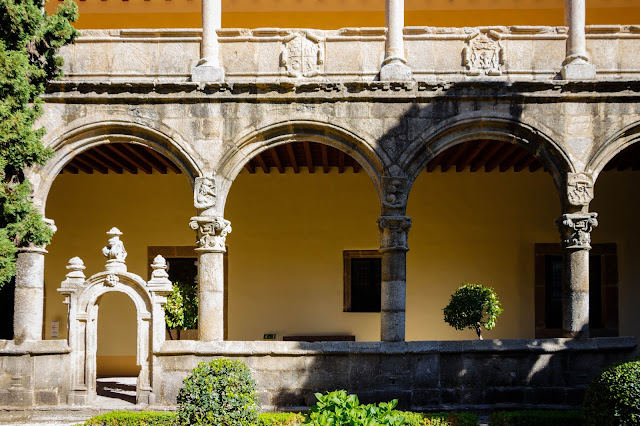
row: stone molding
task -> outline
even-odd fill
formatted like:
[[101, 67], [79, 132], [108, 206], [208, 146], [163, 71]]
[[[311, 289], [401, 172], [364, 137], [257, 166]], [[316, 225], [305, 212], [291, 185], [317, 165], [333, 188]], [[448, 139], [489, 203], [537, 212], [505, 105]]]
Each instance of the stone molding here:
[[189, 226], [197, 232], [196, 243], [197, 245], [196, 252], [212, 252], [223, 253], [226, 251], [225, 246], [226, 237], [232, 230], [231, 226], [229, 221], [221, 217], [215, 216], [197, 216], [191, 218]]
[[563, 248], [567, 249], [588, 250], [591, 248], [590, 244], [591, 240], [590, 235], [591, 231], [598, 225], [597, 217], [597, 213], [574, 213], [570, 214], [565, 214], [555, 220], [562, 237]]
[[405, 252], [409, 250], [407, 242], [408, 240], [408, 232], [412, 223], [410, 217], [404, 216], [381, 216], [377, 221], [380, 234], [380, 252], [400, 251]]

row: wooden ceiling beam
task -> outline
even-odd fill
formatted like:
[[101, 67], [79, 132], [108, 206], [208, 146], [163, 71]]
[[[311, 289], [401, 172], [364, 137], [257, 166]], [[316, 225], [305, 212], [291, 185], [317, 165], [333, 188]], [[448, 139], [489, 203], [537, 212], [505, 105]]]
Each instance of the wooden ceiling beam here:
[[65, 164], [64, 170], [72, 174], [78, 174], [79, 170], [70, 163], [69, 162], [66, 166]]
[[499, 141], [493, 141], [489, 144], [488, 144], [481, 154], [478, 155], [476, 159], [471, 162], [470, 169], [471, 172], [475, 172], [479, 170], [483, 166], [485, 166], [488, 160], [492, 157], [500, 150], [504, 143]]
[[358, 173], [361, 169], [362, 168], [360, 164], [354, 159], [353, 162], [353, 169], [354, 173]]
[[511, 155], [518, 149], [518, 145], [514, 144], [510, 144], [506, 145], [503, 145], [502, 149], [498, 152], [486, 163], [485, 168], [485, 172], [490, 172], [498, 166], [507, 158]]
[[515, 172], [519, 172], [523, 170], [537, 160], [537, 158], [532, 155], [528, 155], [530, 156], [524, 158], [520, 161], [514, 165], [514, 170]]
[[245, 167], [250, 174], [255, 174], [255, 167], [251, 164], [251, 160], [245, 164]]
[[112, 148], [117, 149], [121, 152], [121, 154], [126, 156], [128, 154], [132, 155], [137, 161], [135, 163], [141, 170], [147, 174], [151, 174], [154, 168], [152, 163], [151, 163], [140, 153], [136, 150], [132, 144], [114, 144]]
[[502, 173], [508, 170], [521, 160], [531, 154], [524, 148], [520, 147], [516, 152], [507, 159], [500, 164], [499, 169]]
[[133, 165], [121, 157], [119, 153], [111, 148], [109, 144], [105, 144], [94, 148], [94, 149], [99, 151], [103, 156], [111, 161], [118, 166], [122, 168], [132, 174], [137, 174], [137, 166]]
[[323, 144], [320, 144], [321, 152], [321, 156], [323, 171], [325, 173], [329, 173], [329, 165], [328, 158], [327, 145]]
[[530, 172], [534, 172], [543, 167], [543, 166], [542, 162], [538, 160], [529, 165], [529, 170]]
[[451, 150], [449, 154], [447, 159], [445, 160], [441, 166], [441, 172], [447, 172], [452, 165], [456, 163], [456, 162], [464, 152], [467, 146], [463, 143], [462, 143], [448, 149], [448, 151]]
[[[456, 165], [456, 172], [462, 172], [476, 157], [481, 151], [485, 148], [489, 141], [487, 140], [480, 140], [475, 143], [472, 149], [467, 149], [466, 155], [461, 158]], [[468, 142], [465, 144], [473, 144], [473, 142]]]
[[73, 158], [76, 160], [83, 163], [102, 174], [107, 174], [109, 169], [108, 168], [93, 160], [87, 156], [82, 153]]
[[265, 162], [260, 153], [257, 153], [254, 158], [262, 169], [265, 174], [269, 174], [270, 173], [270, 169], [267, 166]]
[[444, 152], [443, 152], [439, 154], [428, 163], [426, 168], [427, 172], [433, 172], [437, 166], [439, 166], [444, 158]]
[[285, 145], [288, 153], [290, 162], [292, 167], [295, 174], [298, 174], [300, 171], [300, 169], [297, 162], [293, 148], [294, 141]]
[[76, 168], [85, 173], [89, 174], [93, 174], [93, 168], [87, 165], [81, 161], [76, 157], [74, 157], [71, 161], [70, 163]]
[[281, 174], [284, 174], [285, 171], [283, 166], [280, 160], [279, 155], [276, 148], [275, 147], [270, 150], [272, 158], [276, 166], [276, 167]]
[[168, 169], [172, 171], [177, 174], [181, 174], [181, 170], [171, 161], [168, 159], [163, 155], [150, 148], [147, 148], [147, 150], [154, 158], [160, 162]]
[[344, 173], [345, 169], [345, 154], [343, 151], [339, 150], [338, 153], [338, 172], [340, 173]]
[[313, 158], [312, 156], [309, 142], [305, 141], [304, 140], [303, 145], [304, 151], [308, 169], [310, 174], [314, 174], [315, 168], [313, 162]]
[[100, 153], [94, 149], [91, 149], [83, 153], [85, 156], [101, 164], [106, 167], [110, 170], [117, 174], [122, 174], [124, 170], [123, 168], [117, 165], [106, 158]]

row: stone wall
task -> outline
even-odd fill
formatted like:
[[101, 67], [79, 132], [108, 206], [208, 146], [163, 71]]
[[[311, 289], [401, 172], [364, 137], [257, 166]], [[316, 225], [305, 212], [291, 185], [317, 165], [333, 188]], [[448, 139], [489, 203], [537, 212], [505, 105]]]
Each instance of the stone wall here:
[[[221, 64], [225, 69], [227, 81], [272, 81], [276, 79], [294, 79], [344, 81], [374, 81], [384, 58], [385, 28], [345, 28], [338, 30], [322, 30], [262, 28], [258, 29], [218, 29]], [[497, 26], [471, 28], [408, 27], [404, 29], [407, 60], [416, 80], [439, 81], [456, 81], [480, 78], [519, 80], [553, 80], [559, 73], [565, 58], [566, 27], [522, 26]], [[66, 78], [74, 80], [123, 81], [186, 81], [190, 78], [191, 68], [199, 60], [200, 30], [159, 29], [151, 30], [122, 29], [118, 30], [83, 30], [76, 44], [62, 48]], [[640, 66], [637, 52], [640, 48], [640, 26], [591, 26], [587, 28], [587, 49], [598, 72], [598, 79], [639, 78]]]
[[219, 342], [167, 341], [157, 355], [156, 374], [163, 379], [154, 385], [154, 391], [163, 404], [174, 404], [182, 380], [197, 363], [219, 357], [239, 359], [248, 364], [257, 383], [260, 402], [264, 410], [300, 409], [312, 405], [315, 400], [314, 393], [343, 389], [357, 393], [363, 402], [383, 401], [398, 398], [401, 409], [422, 410], [500, 407], [538, 407], [545, 406], [563, 408], [581, 405], [586, 384], [604, 367], [614, 361], [630, 357], [636, 349], [635, 338], [596, 338], [582, 341], [564, 339], [530, 340], [442, 341], [394, 343], [374, 342], [329, 342], [309, 343], [287, 342]]

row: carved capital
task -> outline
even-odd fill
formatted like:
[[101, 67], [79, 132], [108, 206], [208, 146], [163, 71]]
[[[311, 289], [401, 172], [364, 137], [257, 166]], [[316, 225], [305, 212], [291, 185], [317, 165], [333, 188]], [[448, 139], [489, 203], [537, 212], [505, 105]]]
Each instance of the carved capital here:
[[410, 217], [404, 216], [382, 216], [377, 220], [380, 233], [380, 252], [391, 251], [408, 251], [408, 247], [407, 243], [408, 239], [408, 232], [412, 223]]
[[196, 242], [197, 246], [196, 251], [218, 252], [222, 253], [225, 252], [225, 242], [227, 234], [232, 231], [229, 221], [221, 217], [209, 216], [198, 216], [191, 218], [190, 227], [197, 232]]
[[583, 173], [568, 173], [567, 178], [567, 198], [570, 204], [576, 206], [587, 206], [594, 197], [594, 184], [591, 174]]
[[561, 234], [563, 247], [566, 249], [585, 249], [587, 250], [591, 248], [590, 243], [591, 241], [590, 234], [594, 227], [598, 226], [597, 213], [576, 213], [574, 214], [565, 214], [556, 220], [556, 224]]
[[200, 210], [212, 208], [216, 205], [217, 189], [215, 179], [216, 178], [212, 177], [199, 177], [195, 178], [194, 195], [194, 206]]

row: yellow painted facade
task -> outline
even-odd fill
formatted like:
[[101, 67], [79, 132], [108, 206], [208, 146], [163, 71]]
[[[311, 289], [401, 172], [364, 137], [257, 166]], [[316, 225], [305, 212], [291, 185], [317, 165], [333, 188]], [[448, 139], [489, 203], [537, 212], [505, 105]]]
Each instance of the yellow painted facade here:
[[[379, 205], [371, 179], [364, 173], [305, 173], [259, 173], [241, 173], [231, 187], [224, 216], [230, 220], [234, 231], [228, 237], [229, 340], [261, 340], [264, 333], [275, 333], [280, 340], [284, 335], [319, 334], [354, 334], [359, 341], [379, 340], [380, 316], [376, 313], [343, 313], [343, 250], [379, 248], [377, 221]], [[560, 214], [557, 192], [550, 177], [545, 172], [465, 173], [423, 173], [413, 186], [409, 199], [408, 215], [413, 218], [407, 258], [407, 340], [448, 340], [476, 338], [473, 331], [456, 331], [444, 323], [441, 312], [452, 292], [465, 280], [494, 286], [505, 309], [495, 330], [486, 333], [487, 338], [534, 338], [534, 243], [558, 243], [559, 237], [553, 222]], [[194, 214], [191, 189], [185, 177], [176, 174], [59, 175], [48, 198], [46, 215], [56, 221], [58, 229], [46, 259], [46, 292], [45, 331], [52, 320], [60, 321], [61, 329], [66, 329], [66, 308], [56, 290], [65, 274], [68, 259], [78, 254], [85, 262], [87, 276], [103, 270], [104, 260], [100, 251], [106, 242], [105, 231], [116, 225], [123, 231], [129, 270], [147, 279], [147, 246], [193, 245], [195, 236], [187, 222]], [[633, 324], [633, 300], [640, 300], [640, 287], [634, 278], [639, 276], [637, 239], [640, 233], [632, 213], [640, 208], [638, 199], [625, 196], [640, 184], [640, 174], [632, 172], [605, 172], [598, 180], [593, 210], [599, 212], [600, 225], [593, 233], [593, 243], [618, 243], [620, 334], [640, 336], [640, 324]], [[135, 321], [132, 304], [121, 301], [122, 296], [114, 296], [100, 304], [98, 361], [107, 369], [109, 365], [128, 365], [135, 354]]]
[[[266, 27], [336, 29], [348, 27], [384, 27], [384, 0], [222, 0], [222, 26], [226, 28], [257, 28]], [[405, 25], [449, 27], [507, 25], [543, 25], [556, 26], [564, 24], [563, 0], [405, 0]], [[201, 0], [76, 0], [79, 6], [80, 18], [76, 25], [80, 29], [133, 28], [201, 28]], [[640, 3], [635, 0], [587, 0], [587, 25], [604, 25], [608, 24], [627, 25], [637, 24], [640, 13]], [[58, 1], [50, 0], [46, 7], [51, 12], [56, 6]]]

